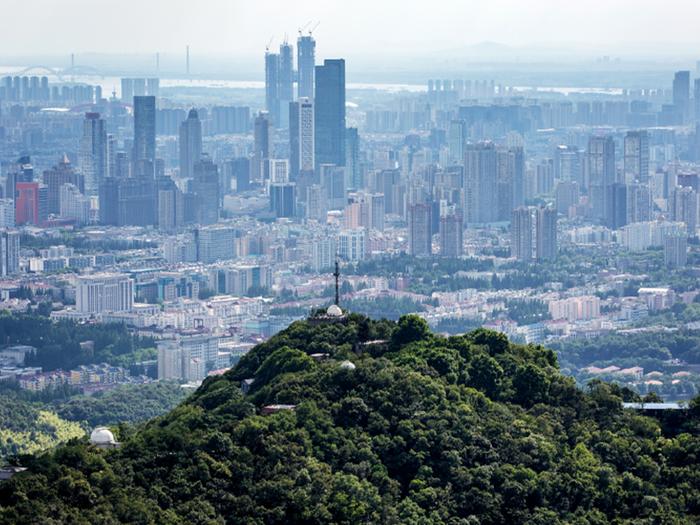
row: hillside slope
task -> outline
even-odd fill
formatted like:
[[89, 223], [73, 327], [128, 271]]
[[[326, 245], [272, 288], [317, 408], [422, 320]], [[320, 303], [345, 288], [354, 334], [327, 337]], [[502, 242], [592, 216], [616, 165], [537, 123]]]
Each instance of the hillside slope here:
[[[684, 417], [659, 421], [622, 410], [621, 400], [635, 395], [606, 384], [594, 384], [587, 393], [577, 390], [571, 379], [559, 375], [555, 353], [541, 347], [510, 344], [504, 336], [483, 329], [450, 339], [435, 336], [421, 319], [409, 315], [394, 323], [352, 315], [340, 323], [299, 322], [252, 350], [230, 373], [206, 380], [200, 389], [168, 415], [153, 420], [133, 434], [120, 436], [122, 448], [106, 453], [77, 440], [42, 456], [21, 459], [30, 470], [0, 485], [0, 523], [69, 523], [264, 524], [279, 523], [512, 524], [697, 523], [700, 519], [700, 414], [696, 402]], [[295, 409], [262, 416], [261, 408], [273, 404], [295, 405]], [[241, 394], [241, 380], [256, 378], [248, 393]]]

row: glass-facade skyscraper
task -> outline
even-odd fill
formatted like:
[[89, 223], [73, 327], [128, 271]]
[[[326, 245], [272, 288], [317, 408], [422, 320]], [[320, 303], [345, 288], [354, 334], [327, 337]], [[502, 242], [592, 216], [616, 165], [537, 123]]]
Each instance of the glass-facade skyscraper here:
[[300, 36], [297, 42], [297, 56], [298, 78], [298, 98], [306, 97], [313, 100], [314, 94], [315, 51], [315, 42], [314, 37], [310, 36]]
[[134, 96], [134, 140], [133, 160], [136, 165], [142, 161], [148, 161], [154, 164], [156, 156], [156, 98], [153, 96]]
[[345, 61], [341, 59], [324, 60], [324, 65], [315, 67], [315, 131], [316, 165], [327, 164], [333, 164], [337, 166], [345, 166], [345, 154]]

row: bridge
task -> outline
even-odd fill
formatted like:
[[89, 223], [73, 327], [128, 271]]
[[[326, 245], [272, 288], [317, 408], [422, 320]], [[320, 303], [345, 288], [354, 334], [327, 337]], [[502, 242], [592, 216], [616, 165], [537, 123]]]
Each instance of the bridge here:
[[23, 76], [34, 75], [53, 76], [63, 82], [66, 77], [77, 76], [97, 76], [104, 79], [105, 75], [98, 69], [91, 66], [77, 65], [62, 69], [52, 67], [43, 65], [33, 65], [12, 73], [7, 74], [11, 76]]

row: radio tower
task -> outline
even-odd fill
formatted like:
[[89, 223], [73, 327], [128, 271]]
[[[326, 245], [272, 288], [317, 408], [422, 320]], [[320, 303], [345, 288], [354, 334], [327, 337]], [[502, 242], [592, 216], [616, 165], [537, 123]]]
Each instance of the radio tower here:
[[337, 259], [336, 258], [335, 265], [335, 270], [333, 274], [335, 278], [335, 305], [339, 307], [339, 286], [340, 272], [339, 263]]

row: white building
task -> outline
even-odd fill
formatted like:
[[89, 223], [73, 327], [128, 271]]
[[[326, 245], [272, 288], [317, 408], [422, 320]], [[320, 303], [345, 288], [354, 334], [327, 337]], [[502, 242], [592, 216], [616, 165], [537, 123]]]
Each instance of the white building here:
[[194, 335], [179, 335], [174, 339], [158, 341], [158, 379], [173, 379], [187, 382], [203, 380], [208, 372], [218, 366], [217, 358], [219, 349], [219, 338], [208, 334], [198, 334]]
[[76, 289], [76, 308], [78, 312], [87, 313], [120, 312], [132, 310], [134, 299], [134, 281], [125, 275], [104, 273], [79, 277]]
[[339, 255], [347, 261], [357, 261], [364, 260], [366, 256], [366, 233], [364, 229], [349, 229], [341, 231], [339, 238]]
[[15, 225], [15, 204], [13, 199], [8, 198], [0, 199], [0, 228], [13, 228]]
[[60, 189], [60, 216], [64, 218], [74, 219], [79, 225], [88, 224], [90, 215], [90, 199], [83, 195], [75, 185], [68, 183], [62, 185]]

